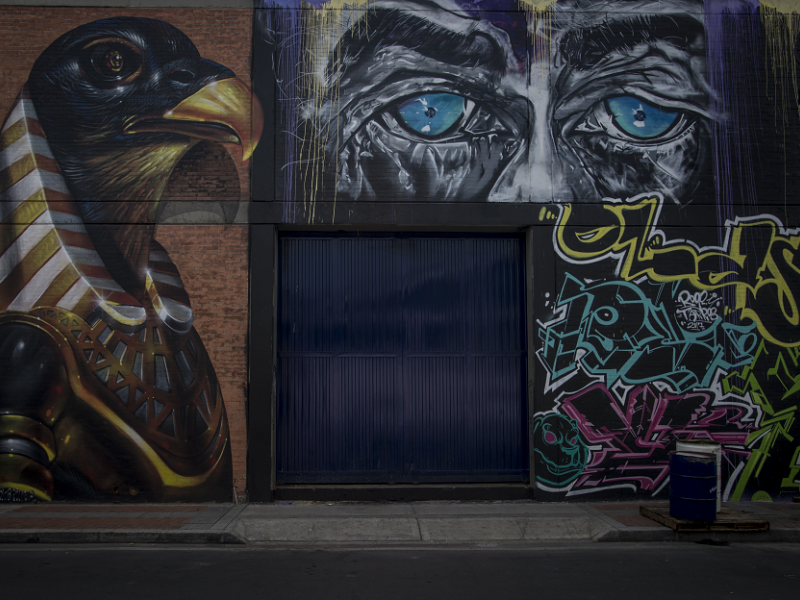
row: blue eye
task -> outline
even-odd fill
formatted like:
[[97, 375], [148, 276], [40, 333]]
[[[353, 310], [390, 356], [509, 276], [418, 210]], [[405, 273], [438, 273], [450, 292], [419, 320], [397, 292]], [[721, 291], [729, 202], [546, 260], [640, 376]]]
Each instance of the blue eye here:
[[398, 109], [399, 115], [404, 123], [413, 131], [426, 136], [432, 137], [442, 134], [451, 128], [464, 114], [466, 102], [464, 97], [446, 93], [432, 93], [413, 97], [401, 104]]
[[622, 96], [606, 100], [608, 108], [617, 127], [627, 134], [640, 139], [648, 139], [658, 137], [667, 131], [676, 121], [679, 115], [677, 111], [671, 112], [631, 96]]

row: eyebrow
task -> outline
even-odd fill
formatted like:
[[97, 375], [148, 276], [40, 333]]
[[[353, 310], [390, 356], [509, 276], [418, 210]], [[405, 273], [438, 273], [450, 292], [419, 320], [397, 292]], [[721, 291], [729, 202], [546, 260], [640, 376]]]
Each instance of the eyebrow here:
[[704, 34], [703, 25], [695, 18], [679, 15], [644, 15], [603, 22], [595, 26], [568, 31], [560, 43], [560, 52], [572, 67], [579, 70], [589, 69], [597, 65], [611, 52], [630, 50], [639, 45], [660, 41], [668, 43], [680, 49], [688, 50], [698, 36]]
[[490, 70], [503, 73], [506, 67], [506, 54], [501, 44], [485, 32], [473, 31], [465, 34], [451, 30], [414, 15], [396, 9], [380, 11], [370, 15], [367, 21], [369, 36], [353, 27], [341, 41], [348, 49], [357, 48], [356, 54], [359, 58], [364, 52], [370, 57], [383, 48], [401, 46], [442, 63], [462, 67], [484, 67]]

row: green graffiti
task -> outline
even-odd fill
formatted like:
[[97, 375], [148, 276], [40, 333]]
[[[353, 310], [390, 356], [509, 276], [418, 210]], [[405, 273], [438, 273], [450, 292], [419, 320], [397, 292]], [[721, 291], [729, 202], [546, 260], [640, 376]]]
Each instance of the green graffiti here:
[[[800, 348], [769, 348], [763, 339], [757, 349], [753, 362], [739, 371], [732, 372], [721, 381], [724, 392], [742, 395], [749, 393], [751, 398], [762, 410], [764, 415], [757, 430], [750, 433], [746, 444], [752, 452], [730, 496], [731, 501], [740, 501], [751, 479], [758, 478], [772, 456], [772, 451], [781, 439], [794, 443], [794, 437], [791, 433], [796, 420], [799, 405], [779, 406], [800, 390]], [[800, 468], [797, 464], [800, 446], [795, 451], [789, 466], [789, 474], [781, 482], [781, 489], [800, 489], [800, 482], [795, 480]], [[767, 392], [767, 387], [782, 390], [782, 394], [778, 399]]]

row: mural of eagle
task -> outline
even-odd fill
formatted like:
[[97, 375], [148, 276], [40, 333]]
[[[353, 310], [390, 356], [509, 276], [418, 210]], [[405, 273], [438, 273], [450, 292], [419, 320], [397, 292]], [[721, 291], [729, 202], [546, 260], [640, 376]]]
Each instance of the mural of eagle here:
[[246, 161], [259, 139], [263, 121], [261, 108], [248, 87], [227, 68], [202, 58], [189, 38], [166, 22], [137, 18], [118, 18], [88, 23], [61, 36], [37, 59], [25, 86], [0, 130], [0, 492], [48, 500], [55, 498], [170, 500], [229, 500], [231, 495], [231, 455], [227, 420], [219, 386], [209, 356], [193, 326], [192, 308], [177, 268], [154, 238], [157, 204], [175, 166], [192, 146], [203, 140], [238, 144]]

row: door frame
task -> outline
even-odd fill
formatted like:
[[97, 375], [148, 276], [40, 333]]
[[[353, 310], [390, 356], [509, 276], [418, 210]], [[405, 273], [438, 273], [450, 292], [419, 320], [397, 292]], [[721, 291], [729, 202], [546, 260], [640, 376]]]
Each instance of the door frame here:
[[[533, 499], [535, 487], [533, 429], [536, 359], [534, 316], [534, 264], [539, 242], [534, 227], [465, 227], [453, 228], [431, 227], [411, 227], [283, 226], [261, 223], [250, 223], [250, 241], [247, 409], [247, 484], [248, 500], [252, 502], [270, 502], [278, 500], [306, 500], [329, 501], [351, 500], [370, 501], [459, 500], [508, 500]], [[276, 485], [277, 324], [278, 262], [278, 244], [282, 232], [303, 232], [314, 233], [356, 231], [368, 233], [470, 234], [524, 234], [523, 253], [525, 327], [527, 358], [527, 420], [529, 460], [529, 477], [527, 483], [476, 483], [364, 484], [330, 484]], [[536, 270], [552, 271], [544, 263], [537, 266]]]

